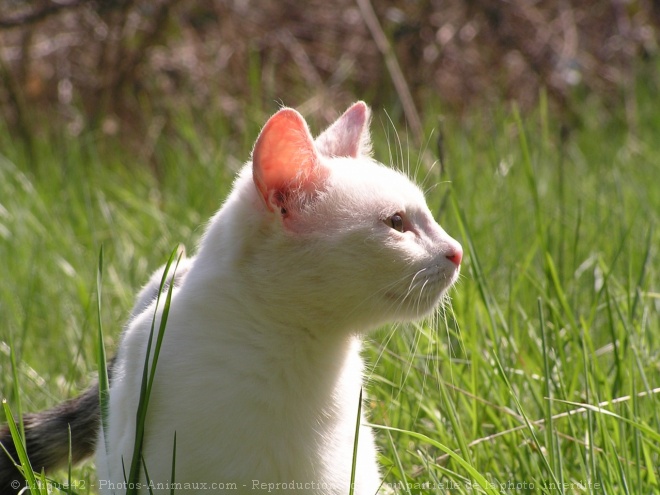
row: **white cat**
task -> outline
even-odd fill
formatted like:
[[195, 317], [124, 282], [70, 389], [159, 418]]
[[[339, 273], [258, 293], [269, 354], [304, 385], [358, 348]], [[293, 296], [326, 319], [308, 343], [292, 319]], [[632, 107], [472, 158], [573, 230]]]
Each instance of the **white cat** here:
[[[211, 218], [196, 256], [185, 261], [176, 279], [148, 411], [142, 455], [155, 493], [170, 493], [173, 444], [176, 433], [175, 493], [199, 493], [208, 490], [237, 493], [349, 494], [358, 405], [363, 379], [363, 363], [360, 356], [361, 336], [385, 323], [417, 320], [434, 311], [458, 276], [463, 249], [434, 220], [419, 189], [403, 175], [369, 158], [368, 106], [358, 101], [314, 141], [302, 116], [290, 108], [281, 109], [266, 123], [253, 149], [252, 160], [242, 169], [224, 206]], [[158, 291], [158, 273], [141, 293], [112, 366], [108, 431], [99, 434], [96, 450], [100, 492], [123, 494], [133, 452], [137, 408], [148, 339], [155, 313], [157, 329], [163, 309], [149, 302]], [[372, 430], [360, 426], [354, 493], [371, 495], [377, 492], [381, 483]]]

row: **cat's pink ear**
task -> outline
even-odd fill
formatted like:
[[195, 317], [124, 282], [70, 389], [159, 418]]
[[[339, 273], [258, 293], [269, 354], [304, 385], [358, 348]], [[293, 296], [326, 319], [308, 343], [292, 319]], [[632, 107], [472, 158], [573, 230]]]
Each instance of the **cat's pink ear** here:
[[360, 101], [354, 104], [315, 140], [315, 144], [319, 152], [326, 156], [334, 156], [351, 157], [355, 158], [361, 155], [368, 155], [371, 150], [370, 136], [368, 127], [370, 116], [370, 110], [364, 102]]
[[270, 118], [259, 135], [252, 154], [253, 168], [253, 180], [267, 207], [272, 211], [280, 210], [285, 215], [288, 209], [297, 205], [318, 189], [321, 178], [319, 159], [313, 140], [306, 123], [298, 111], [285, 107]]

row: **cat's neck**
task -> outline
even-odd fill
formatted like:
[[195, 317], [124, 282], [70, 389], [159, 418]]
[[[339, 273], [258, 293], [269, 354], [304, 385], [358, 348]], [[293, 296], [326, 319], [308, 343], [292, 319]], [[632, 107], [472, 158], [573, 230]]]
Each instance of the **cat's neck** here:
[[[280, 321], [271, 313], [256, 309], [243, 292], [228, 291], [220, 296], [231, 303], [221, 306], [210, 306], [199, 299], [175, 299], [171, 314], [178, 328], [180, 319], [187, 322], [186, 332], [170, 336], [180, 342], [172, 347], [188, 361], [192, 360], [207, 369], [215, 369], [223, 375], [250, 376], [255, 379], [243, 386], [278, 390], [289, 404], [303, 404], [312, 419], [320, 411], [332, 409], [338, 397], [347, 396], [355, 400], [356, 407], [361, 381], [363, 366], [360, 354], [363, 340], [354, 333], [339, 331], [331, 325], [322, 322], [312, 328], [294, 322], [284, 307], [280, 313]], [[218, 361], [218, 349], [222, 349], [223, 358]], [[289, 407], [285, 401], [279, 406], [283, 410]], [[204, 290], [219, 288], [215, 285]]]
[[[349, 317], [337, 317], [337, 310], [330, 305], [311, 310], [288, 299], [285, 294], [272, 298], [271, 303], [264, 306], [262, 299], [263, 293], [253, 289], [254, 285], [239, 274], [231, 271], [216, 275], [205, 273], [205, 277], [196, 277], [193, 269], [186, 283], [186, 290], [179, 294], [174, 307], [177, 312], [183, 311], [182, 318], [205, 323], [188, 328], [186, 337], [205, 344], [216, 339], [224, 341], [234, 339], [265, 348], [287, 346], [285, 352], [309, 354], [313, 349], [338, 350], [344, 349], [357, 339], [359, 332], [348, 323]], [[224, 302], [220, 305], [216, 304], [218, 299]]]

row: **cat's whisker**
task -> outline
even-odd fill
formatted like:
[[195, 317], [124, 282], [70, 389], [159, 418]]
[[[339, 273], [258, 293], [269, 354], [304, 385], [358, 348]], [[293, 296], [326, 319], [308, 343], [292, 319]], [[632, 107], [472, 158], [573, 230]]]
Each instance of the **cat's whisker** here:
[[392, 141], [390, 133], [390, 128], [396, 134], [396, 129], [393, 124], [393, 122], [387, 110], [384, 111], [389, 126], [385, 122], [381, 121], [381, 126], [386, 136], [386, 140], [388, 147], [388, 162], [393, 168], [397, 169], [396, 164], [396, 153], [393, 153], [392, 148]]
[[[415, 169], [413, 179], [419, 183], [421, 188], [425, 188], [426, 184], [439, 161], [438, 159], [433, 160], [428, 167], [423, 167], [425, 157], [428, 153], [429, 146], [435, 132], [433, 129], [428, 135], [428, 137], [424, 143], [420, 144], [420, 149], [417, 155], [417, 160], [415, 165]], [[420, 170], [424, 170], [424, 176], [420, 181], [419, 174]]]
[[371, 380], [373, 374], [378, 365], [386, 350], [388, 345], [396, 333], [400, 325], [399, 323], [394, 323], [389, 327], [390, 329], [388, 333], [384, 343], [380, 346], [380, 350], [378, 355], [376, 359], [373, 364], [369, 368], [367, 373], [365, 373], [365, 379], [367, 383]]
[[411, 280], [410, 284], [408, 288], [408, 293], [410, 293], [413, 287], [416, 282], [417, 276], [421, 274], [427, 270], [427, 268], [425, 267], [416, 272], [413, 276]]
[[435, 182], [424, 189], [424, 191], [425, 195], [429, 195], [435, 190], [438, 188], [439, 184], [438, 182]]

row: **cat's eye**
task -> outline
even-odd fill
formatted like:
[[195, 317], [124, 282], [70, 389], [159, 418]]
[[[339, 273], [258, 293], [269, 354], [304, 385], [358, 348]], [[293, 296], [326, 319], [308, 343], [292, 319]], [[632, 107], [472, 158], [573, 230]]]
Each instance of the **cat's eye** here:
[[399, 212], [385, 219], [385, 223], [391, 228], [399, 232], [404, 232], [404, 222], [403, 217]]

